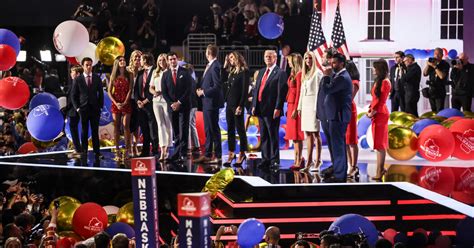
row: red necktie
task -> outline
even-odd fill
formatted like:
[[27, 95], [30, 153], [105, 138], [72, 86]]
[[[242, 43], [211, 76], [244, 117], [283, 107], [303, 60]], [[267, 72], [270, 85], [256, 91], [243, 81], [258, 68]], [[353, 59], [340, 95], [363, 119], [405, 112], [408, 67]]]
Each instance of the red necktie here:
[[176, 86], [176, 81], [177, 83], [176, 79], [177, 81], [177, 76], [176, 69], [173, 69], [173, 71], [172, 76], [174, 85]]
[[87, 86], [90, 87], [91, 87], [92, 83], [91, 81], [91, 77], [89, 74], [87, 77]]
[[145, 93], [144, 95], [145, 90], [145, 87], [148, 76], [148, 71], [146, 68], [144, 71], [142, 83], [142, 88], [141, 97], [144, 98], [145, 98]]
[[270, 68], [268, 68], [265, 73], [261, 81], [261, 84], [259, 89], [258, 100], [260, 103], [262, 100], [262, 95], [264, 87], [265, 87], [266, 81], [268, 77], [269, 71], [270, 73]]

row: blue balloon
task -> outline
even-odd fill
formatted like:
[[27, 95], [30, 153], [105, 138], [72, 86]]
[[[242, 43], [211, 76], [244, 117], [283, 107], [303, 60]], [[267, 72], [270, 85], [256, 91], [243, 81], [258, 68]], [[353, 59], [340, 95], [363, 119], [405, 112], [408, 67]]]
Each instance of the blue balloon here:
[[227, 154], [229, 150], [228, 147], [228, 140], [224, 140], [224, 142], [223, 140], [221, 144], [222, 152], [223, 154]]
[[0, 29], [0, 44], [5, 44], [10, 46], [15, 50], [17, 57], [20, 51], [20, 44], [19, 39], [12, 31], [5, 29]]
[[464, 117], [464, 113], [459, 110], [454, 108], [447, 108], [438, 112], [437, 115], [440, 116], [447, 118], [454, 117], [452, 116], [457, 116]]
[[64, 121], [63, 116], [60, 110], [50, 105], [40, 105], [31, 110], [27, 119], [27, 128], [31, 135], [36, 139], [44, 142], [51, 141], [59, 135], [63, 129], [64, 125]]
[[[72, 141], [72, 137], [70, 127], [70, 118], [68, 117], [66, 121], [65, 127], [64, 129], [66, 136], [68, 140]], [[80, 120], [78, 123], [78, 131], [79, 139], [81, 139], [82, 131], [82, 125]], [[91, 136], [91, 128], [89, 124], [88, 133], [88, 138], [92, 137]]]
[[264, 235], [265, 231], [265, 227], [263, 223], [258, 220], [254, 218], [248, 218], [240, 224], [237, 233], [237, 241], [240, 246], [247, 247], [251, 247], [259, 243], [262, 239]]
[[258, 133], [258, 129], [257, 126], [253, 125], [251, 125], [248, 127], [247, 134], [249, 136], [254, 136]]
[[372, 122], [370, 118], [365, 115], [363, 116], [362, 116], [358, 122], [357, 127], [357, 131], [358, 137], [361, 137], [366, 134], [368, 129]]
[[284, 29], [284, 25], [283, 18], [280, 16], [274, 13], [267, 13], [265, 14], [259, 18], [258, 25], [258, 29], [261, 35], [267, 39], [275, 39], [282, 35]]
[[456, 58], [458, 54], [456, 50], [455, 49], [451, 49], [450, 51], [449, 49], [448, 56], [450, 59], [454, 59]]
[[104, 97], [104, 105], [101, 110], [100, 118], [99, 123], [100, 126], [104, 126], [112, 122], [113, 120], [112, 111], [111, 113], [112, 102], [110, 98], [107, 93], [108, 92], [103, 91]]
[[403, 52], [406, 54], [413, 54], [413, 50], [409, 49], [407, 49]]
[[135, 236], [135, 232], [133, 228], [129, 225], [125, 223], [121, 222], [117, 222], [112, 224], [105, 230], [106, 233], [110, 235], [110, 237], [114, 237], [116, 234], [121, 233], [125, 234], [129, 239], [134, 238]]
[[322, 143], [322, 146], [327, 146], [327, 138], [325, 134], [323, 133], [325, 132], [320, 131], [320, 135]]
[[366, 137], [366, 135], [364, 135], [360, 137], [359, 140], [359, 146], [363, 149], [368, 149], [371, 147], [368, 144]]
[[460, 221], [456, 227], [456, 247], [473, 247], [474, 245], [474, 236], [472, 231], [474, 230], [474, 218], [469, 217], [465, 217], [464, 219]]
[[284, 138], [286, 134], [286, 130], [284, 128], [280, 127], [279, 130], [279, 137], [280, 139], [284, 139]]
[[30, 111], [36, 107], [43, 104], [50, 105], [55, 108], [60, 109], [59, 101], [58, 100], [53, 94], [45, 92], [44, 92], [36, 95], [32, 98], [29, 105], [29, 109]]
[[435, 124], [439, 124], [440, 123], [435, 120], [429, 119], [421, 119], [414, 123], [412, 130], [416, 133], [414, 134], [419, 135], [422, 131], [425, 128], [431, 125]]
[[368, 242], [371, 247], [375, 246], [375, 244], [378, 239], [378, 232], [374, 224], [366, 218], [360, 215], [356, 214], [347, 214], [340, 217], [333, 222], [329, 228], [330, 231], [333, 231], [338, 234], [342, 234], [359, 233], [362, 231], [368, 238]]
[[280, 119], [280, 124], [283, 125], [281, 124], [286, 124], [287, 122], [287, 117], [286, 116], [282, 116]]
[[258, 143], [258, 138], [255, 136], [247, 136], [248, 145], [250, 146], [251, 144], [251, 146], [256, 147]]
[[219, 120], [218, 124], [221, 130], [229, 131], [228, 130], [226, 118], [226, 113], [225, 109], [226, 109], [225, 107], [219, 110]]
[[428, 57], [434, 57], [434, 49], [432, 49], [428, 51]]

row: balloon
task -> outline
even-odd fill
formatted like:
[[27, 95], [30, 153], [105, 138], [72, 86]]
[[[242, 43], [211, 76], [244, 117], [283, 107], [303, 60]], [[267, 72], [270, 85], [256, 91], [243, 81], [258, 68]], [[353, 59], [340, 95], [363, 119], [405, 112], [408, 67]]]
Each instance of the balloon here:
[[463, 117], [458, 116], [454, 116], [452, 117], [451, 117], [442, 122], [441, 125], [449, 129], [454, 123], [455, 122], [458, 120], [463, 119]]
[[454, 190], [457, 191], [463, 192], [469, 194], [473, 194], [474, 196], [474, 169], [472, 168], [453, 168], [453, 170], [455, 178], [455, 186]]
[[428, 118], [432, 117], [436, 115], [436, 113], [432, 111], [428, 112], [427, 112], [421, 115], [420, 118]]
[[469, 111], [463, 111], [463, 115], [464, 114], [466, 118], [474, 118], [474, 113]]
[[257, 148], [258, 142], [258, 138], [255, 136], [247, 136], [248, 145], [250, 150], [255, 150]]
[[388, 137], [389, 143], [388, 154], [393, 158], [397, 160], [408, 160], [412, 158], [416, 155], [417, 151], [417, 137], [414, 131], [408, 128], [404, 127], [398, 127], [389, 131]]
[[63, 238], [59, 238], [56, 243], [56, 248], [73, 248], [74, 244], [69, 238], [65, 237]]
[[436, 121], [431, 119], [423, 119], [416, 121], [414, 125], [412, 126], [412, 130], [414, 131], [416, 135], [419, 135], [423, 129], [431, 125], [438, 124], [440, 124]]
[[396, 118], [398, 117], [406, 114], [405, 112], [397, 111], [393, 111], [395, 112], [391, 112], [389, 117], [390, 121], [392, 121]]
[[59, 107], [61, 109], [62, 109], [66, 107], [67, 105], [67, 98], [63, 96], [59, 98], [58, 97]]
[[110, 123], [104, 126], [100, 126], [99, 129], [99, 138], [100, 140], [104, 140], [113, 141], [114, 139], [114, 130], [115, 128], [113, 123]]
[[99, 123], [100, 126], [104, 126], [112, 122], [113, 120], [113, 118], [111, 110], [112, 102], [107, 92], [103, 91], [104, 97], [104, 105], [101, 110], [101, 113]]
[[368, 129], [371, 124], [371, 118], [370, 118], [365, 115], [363, 116], [362, 116], [358, 122], [357, 127], [357, 131], [358, 137], [363, 137], [361, 136], [366, 135]]
[[368, 136], [364, 135], [360, 137], [358, 141], [359, 146], [363, 149], [369, 149], [370, 147], [367, 141], [367, 137]]
[[112, 66], [114, 61], [116, 57], [120, 56], [124, 56], [125, 52], [125, 47], [124, 45], [118, 38], [114, 37], [108, 37], [104, 38], [98, 43], [97, 48], [95, 52], [97, 58], [104, 64], [110, 66]]
[[124, 205], [118, 210], [116, 218], [117, 222], [122, 222], [126, 223], [130, 225], [134, 225], [134, 217], [133, 202], [129, 202]]
[[50, 105], [39, 105], [32, 110], [29, 114], [27, 120], [27, 128], [31, 135], [31, 136], [40, 141], [48, 141], [52, 140], [58, 136], [61, 132], [63, 130], [64, 124], [63, 116], [59, 109], [55, 108]]
[[455, 116], [459, 116], [463, 117], [465, 115], [460, 110], [453, 108], [447, 108], [440, 111], [439, 111], [437, 115], [442, 117], [449, 118]]
[[447, 119], [446, 117], [439, 116], [435, 115], [437, 116], [433, 116], [428, 119], [430, 119], [434, 120], [440, 123], [441, 123]]
[[39, 150], [40, 148], [43, 152], [46, 149], [54, 146], [59, 142], [62, 135], [60, 133], [57, 137], [50, 141], [40, 141], [31, 136], [31, 140], [32, 142]]
[[38, 151], [37, 147], [32, 143], [34, 142], [26, 142], [19, 147], [17, 151], [17, 154], [23, 154], [36, 153]]
[[206, 183], [203, 189], [202, 188], [202, 192], [209, 192], [211, 195], [211, 199], [215, 198], [218, 192], [222, 192], [227, 186], [229, 184], [233, 181], [234, 177], [234, 170], [231, 168], [227, 168], [218, 172], [211, 177]]
[[59, 232], [58, 235], [61, 238], [67, 238], [74, 244], [78, 242], [84, 240], [79, 235], [72, 231], [61, 231], [63, 232]]
[[29, 87], [23, 79], [16, 77], [8, 77], [0, 80], [0, 106], [6, 109], [13, 110], [18, 109], [22, 107], [28, 102], [30, 94]]
[[286, 116], [282, 116], [280, 119], [280, 124], [283, 125], [287, 123], [287, 117]]
[[419, 180], [419, 174], [417, 169], [415, 166], [411, 166], [392, 164], [388, 169], [385, 179], [386, 182], [409, 182], [415, 184], [417, 184]]
[[258, 129], [255, 125], [251, 125], [248, 127], [247, 134], [248, 136], [252, 136], [257, 134], [258, 133]]
[[432, 125], [427, 127], [420, 133], [418, 141], [418, 151], [422, 157], [430, 161], [436, 162], [441, 161], [449, 157], [453, 152], [455, 144], [454, 139], [449, 130], [444, 127], [440, 125]]
[[92, 60], [92, 66], [95, 66], [98, 62], [99, 60], [97, 56], [96, 55], [96, 50], [97, 46], [93, 43], [92, 44], [90, 41], [81, 54], [75, 57], [76, 61], [80, 64], [85, 57], [91, 58]]
[[36, 107], [44, 104], [49, 105], [59, 110], [61, 109], [59, 105], [59, 101], [58, 100], [53, 94], [47, 92], [43, 92], [43, 93], [36, 94], [31, 100], [29, 105], [29, 109], [30, 111]]
[[245, 247], [252, 247], [257, 244], [261, 241], [265, 233], [265, 227], [263, 223], [258, 220], [254, 218], [248, 218], [239, 225], [237, 233], [237, 241], [240, 246]]
[[[72, 138], [70, 126], [70, 117], [67, 117], [65, 126], [64, 130], [67, 138], [68, 140], [72, 141]], [[82, 125], [80, 120], [78, 123], [78, 134], [79, 139], [81, 139], [82, 131]], [[89, 124], [88, 134], [88, 138], [91, 138], [91, 127]]]
[[78, 65], [80, 64], [75, 57], [66, 57], [67, 61], [72, 65]]
[[472, 235], [472, 230], [474, 230], [474, 218], [467, 216], [457, 224], [456, 229], [456, 247], [473, 247], [474, 245], [474, 235]]
[[57, 222], [58, 230], [61, 231], [69, 231], [73, 229], [72, 226], [72, 222], [73, 216], [76, 210], [82, 204], [78, 200], [72, 197], [66, 196], [60, 196], [52, 201], [49, 206], [49, 211], [51, 212], [54, 207], [54, 203], [55, 201], [59, 201], [59, 209], [58, 213]]
[[218, 124], [221, 130], [229, 131], [228, 130], [226, 118], [226, 113], [225, 108], [223, 108], [219, 110], [219, 119]]
[[461, 119], [452, 124], [449, 130], [450, 130], [454, 138], [455, 143], [453, 153], [452, 155], [457, 158], [464, 160], [474, 160], [474, 119]]
[[422, 187], [438, 193], [444, 195], [449, 195], [454, 189], [455, 182], [454, 178], [454, 174], [452, 169], [448, 167], [443, 167], [425, 166], [420, 170], [420, 174], [419, 185]]
[[403, 126], [407, 127], [411, 127], [417, 120], [417, 119], [414, 115], [405, 113], [406, 114], [400, 115], [398, 116], [393, 119], [393, 123]]
[[383, 233], [383, 237], [388, 240], [393, 244], [394, 244], [394, 238], [397, 233], [397, 231], [395, 229], [390, 228], [386, 229]]
[[389, 131], [397, 127], [402, 127], [399, 125], [395, 124], [391, 123], [393, 124], [389, 124], [388, 127], [388, 131]]
[[264, 38], [272, 40], [277, 38], [281, 36], [283, 32], [284, 28], [284, 25], [283, 18], [277, 14], [273, 13], [266, 13], [259, 18], [258, 23], [258, 28], [259, 32]]
[[205, 144], [206, 139], [205, 136], [205, 129], [204, 125], [203, 112], [201, 111], [196, 111], [196, 127], [199, 140], [200, 145], [201, 144]]
[[11, 46], [3, 44], [0, 44], [0, 71], [7, 71], [11, 69], [16, 63], [16, 56], [15, 51]]
[[321, 142], [322, 146], [327, 146], [327, 138], [324, 132], [320, 131]]
[[112, 237], [119, 233], [123, 233], [124, 234], [130, 239], [135, 237], [135, 232], [133, 228], [129, 225], [125, 223], [121, 222], [116, 222], [109, 226], [105, 231], [107, 233]]
[[[20, 51], [20, 42], [18, 37], [11, 31], [7, 29], [0, 29], [0, 44], [8, 45], [9, 46], [14, 50], [15, 54], [15, 62], [16, 60], [16, 55], [17, 57]], [[0, 57], [1, 59], [1, 55]]]
[[79, 22], [73, 20], [69, 20], [61, 23], [57, 26], [54, 32], [53, 37], [53, 42], [56, 50], [65, 56], [70, 57], [74, 57], [79, 55], [82, 53], [89, 43], [89, 34], [86, 28]]
[[374, 144], [372, 124], [371, 124], [368, 129], [368, 131], [366, 135], [366, 140], [368, 145], [370, 149], [373, 149], [374, 148]]
[[449, 49], [448, 56], [451, 60], [452, 59], [456, 59], [456, 58], [458, 54], [456, 50], [455, 49], [451, 49], [450, 51]]
[[357, 119], [358, 120], [359, 120], [364, 116], [366, 116], [367, 112], [360, 112], [359, 114], [358, 112]]
[[259, 122], [258, 117], [254, 116], [251, 116], [250, 119], [249, 123], [250, 125], [254, 125], [259, 126]]
[[109, 205], [103, 207], [107, 214], [107, 215], [116, 214], [118, 213], [119, 209], [117, 206]]
[[89, 202], [81, 205], [75, 212], [72, 220], [73, 230], [78, 234], [87, 239], [102, 231], [107, 227], [108, 221], [107, 214], [103, 208], [99, 205], [95, 203]]
[[366, 218], [360, 215], [356, 214], [347, 214], [338, 218], [333, 222], [329, 228], [330, 231], [333, 231], [338, 234], [343, 234], [358, 233], [363, 232], [367, 237], [368, 242], [370, 246], [374, 246], [376, 241], [378, 240], [378, 233], [375, 225]]

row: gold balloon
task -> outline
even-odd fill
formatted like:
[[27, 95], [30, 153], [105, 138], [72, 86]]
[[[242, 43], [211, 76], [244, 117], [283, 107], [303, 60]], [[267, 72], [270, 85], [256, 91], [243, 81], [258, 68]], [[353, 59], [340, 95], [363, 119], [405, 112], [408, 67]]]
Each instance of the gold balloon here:
[[408, 160], [412, 158], [416, 155], [417, 151], [417, 141], [418, 139], [414, 131], [408, 128], [404, 127], [397, 127], [389, 131], [389, 143], [388, 154], [393, 158], [397, 160]]
[[474, 118], [474, 113], [469, 111], [463, 111], [464, 114], [466, 118]]
[[408, 127], [414, 124], [417, 120], [417, 119], [414, 115], [405, 113], [396, 117], [392, 120], [394, 124], [397, 124], [403, 126]]
[[72, 231], [63, 231], [58, 233], [59, 238], [66, 238], [64, 237], [75, 240], [75, 243], [83, 240], [83, 238], [79, 235]]
[[117, 221], [117, 214], [109, 214], [108, 217], [108, 222], [109, 226]]
[[386, 182], [410, 182], [414, 184], [417, 184], [418, 180], [418, 175], [419, 175], [418, 171], [415, 166], [392, 164], [388, 169], [387, 174], [385, 178]]
[[101, 40], [98, 44], [95, 53], [96, 51], [96, 57], [104, 64], [110, 66], [112, 66], [114, 61], [116, 57], [120, 56], [124, 56], [125, 52], [125, 47], [124, 45], [118, 38], [114, 37], [106, 37]]
[[440, 123], [441, 123], [447, 119], [447, 118], [439, 116], [435, 115], [437, 116], [433, 116], [428, 119], [430, 119], [434, 120]]
[[436, 112], [430, 111], [431, 112], [427, 112], [421, 115], [420, 118], [430, 118], [436, 115]]
[[402, 127], [400, 125], [396, 124], [389, 124], [388, 127], [388, 131], [393, 130], [391, 129], [398, 127]]
[[399, 111], [393, 111], [395, 112], [391, 112], [389, 118], [392, 121], [398, 117], [402, 115], [404, 115], [407, 113]]
[[129, 202], [121, 207], [118, 211], [116, 217], [116, 222], [123, 222], [133, 226], [134, 224], [134, 215], [133, 202]]
[[231, 168], [227, 168], [218, 172], [211, 177], [206, 183], [203, 189], [202, 188], [202, 192], [209, 192], [211, 195], [211, 199], [215, 198], [218, 192], [222, 192], [226, 187], [229, 183], [231, 183], [234, 178], [234, 170]]
[[256, 116], [252, 116], [251, 118], [250, 116], [249, 127], [250, 125], [254, 125], [258, 126], [259, 124], [258, 118]]
[[49, 208], [48, 208], [50, 212], [53, 210], [55, 201], [59, 201], [59, 208], [57, 220], [57, 226], [59, 231], [68, 231], [73, 230], [72, 223], [73, 215], [76, 210], [81, 204], [81, 202], [76, 199], [72, 197], [66, 196], [60, 196], [52, 201], [49, 206]]
[[363, 116], [367, 114], [367, 112], [362, 112], [357, 115], [357, 120], [360, 120]]
[[[114, 141], [110, 140], [99, 140], [100, 147], [106, 147], [115, 146], [115, 145]], [[89, 139], [88, 141], [88, 145], [90, 149], [91, 148], [93, 147], [92, 140], [93, 139]]]
[[458, 120], [454, 120], [450, 119], [452, 120], [445, 120], [440, 124], [443, 126], [449, 129], [453, 123], [457, 121]]
[[57, 144], [61, 139], [64, 133], [62, 131], [57, 137], [50, 141], [43, 142], [38, 140], [33, 137], [31, 137], [31, 141], [35, 146], [36, 147], [40, 149], [45, 149], [53, 146]]

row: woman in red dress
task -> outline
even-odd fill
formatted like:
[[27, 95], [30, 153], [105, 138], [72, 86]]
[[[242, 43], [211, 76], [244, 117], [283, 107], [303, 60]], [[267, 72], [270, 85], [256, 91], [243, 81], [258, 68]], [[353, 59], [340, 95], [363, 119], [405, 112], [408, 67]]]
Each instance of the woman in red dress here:
[[346, 133], [347, 154], [348, 160], [350, 166], [350, 170], [347, 176], [353, 178], [358, 171], [357, 163], [358, 159], [358, 147], [357, 124], [357, 108], [354, 99], [359, 89], [359, 85], [360, 75], [358, 70], [356, 66], [353, 61], [348, 61], [346, 65], [346, 69], [350, 76], [353, 84], [352, 99], [352, 110], [351, 117]]
[[130, 119], [132, 110], [130, 100], [132, 89], [133, 79], [131, 74], [126, 70], [126, 59], [122, 56], [120, 56], [115, 59], [110, 78], [110, 81], [108, 89], [108, 94], [113, 103], [111, 109], [114, 122], [114, 133], [116, 149], [116, 158], [120, 158], [119, 144], [120, 136], [120, 130], [122, 130], [121, 123], [123, 123], [124, 136], [126, 145], [126, 153], [125, 157], [128, 157], [131, 152], [130, 141]]
[[376, 176], [371, 178], [374, 180], [380, 181], [386, 172], [384, 168], [386, 150], [388, 147], [388, 128], [389, 112], [386, 103], [388, 97], [391, 89], [391, 85], [388, 76], [388, 63], [383, 59], [374, 62], [373, 67], [375, 78], [374, 84], [371, 91], [372, 101], [368, 111], [367, 116], [372, 119], [372, 128], [374, 143], [374, 148], [377, 152], [377, 172]]
[[291, 73], [288, 82], [288, 91], [286, 99], [288, 104], [287, 111], [287, 117], [286, 132], [285, 139], [292, 140], [294, 144], [295, 162], [291, 169], [294, 170], [298, 170], [304, 165], [304, 161], [302, 157], [302, 142], [304, 139], [304, 134], [301, 129], [301, 118], [298, 114], [297, 108], [299, 102], [301, 87], [301, 82], [302, 56], [297, 53], [293, 53], [287, 56], [288, 65], [291, 69]]

